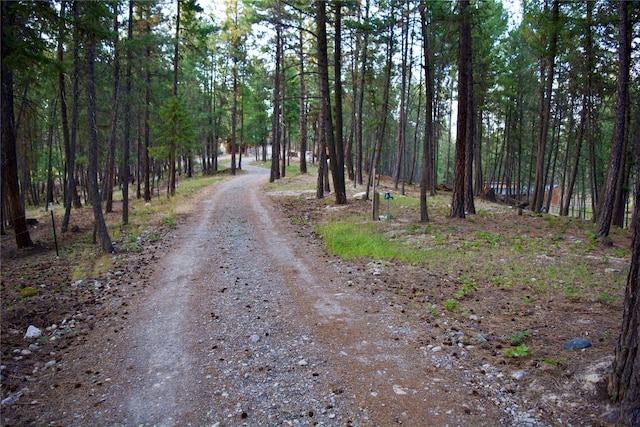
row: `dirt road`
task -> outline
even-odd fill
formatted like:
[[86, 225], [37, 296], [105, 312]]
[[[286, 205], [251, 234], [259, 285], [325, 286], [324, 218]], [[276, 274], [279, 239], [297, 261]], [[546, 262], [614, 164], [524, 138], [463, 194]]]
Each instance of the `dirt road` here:
[[51, 384], [49, 395], [39, 398], [40, 415], [36, 421], [70, 425], [394, 425], [509, 425], [513, 422], [469, 372], [455, 362], [464, 355], [464, 348], [452, 354], [429, 345], [429, 324], [403, 324], [400, 308], [377, 296], [356, 291], [352, 280], [375, 280], [377, 266], [357, 271], [338, 260], [324, 255], [318, 246], [296, 236], [293, 227], [275, 215], [268, 197], [262, 193], [269, 170], [247, 166], [245, 173], [221, 182], [209, 188], [192, 216], [176, 230], [177, 237], [164, 255], [150, 261], [141, 283], [112, 283], [118, 290], [108, 304], [111, 309], [86, 338], [86, 344], [73, 349], [62, 358], [55, 371], [42, 377]]

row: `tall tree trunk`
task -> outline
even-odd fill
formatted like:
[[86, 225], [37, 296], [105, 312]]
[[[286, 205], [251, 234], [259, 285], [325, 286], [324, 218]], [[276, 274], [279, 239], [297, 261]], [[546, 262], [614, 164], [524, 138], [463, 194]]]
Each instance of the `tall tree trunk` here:
[[598, 217], [596, 234], [601, 237], [609, 236], [617, 182], [621, 167], [625, 135], [626, 114], [630, 68], [630, 40], [628, 28], [628, 2], [624, 0], [619, 0], [618, 5], [619, 31], [618, 35], [619, 63], [617, 87], [617, 100], [614, 132], [602, 202]]
[[89, 138], [90, 142], [89, 153], [89, 188], [90, 196], [93, 208], [95, 227], [100, 238], [100, 244], [103, 251], [111, 254], [114, 250], [103, 215], [99, 191], [98, 176], [98, 132], [96, 118], [94, 67], [96, 45], [95, 34], [89, 34], [86, 48], [87, 74], [87, 94], [88, 102], [87, 106], [89, 121]]
[[239, 85], [238, 84], [238, 61], [237, 54], [234, 53], [232, 70], [233, 74], [233, 83], [232, 87], [233, 93], [232, 101], [231, 124], [231, 174], [236, 176], [236, 170], [237, 166], [236, 162], [237, 138], [237, 130], [238, 98]]
[[531, 204], [531, 210], [537, 213], [540, 213], [543, 203], [545, 190], [544, 185], [546, 177], [544, 167], [550, 117], [551, 105], [551, 99], [553, 86], [557, 48], [559, 12], [559, 0], [554, 0], [553, 5], [551, 27], [551, 36], [548, 53], [542, 62], [544, 66], [541, 70], [541, 77], [543, 77], [544, 91], [542, 92], [540, 122], [536, 163], [534, 192]]
[[[270, 182], [274, 182], [276, 179], [280, 179], [279, 159], [280, 141], [280, 103], [281, 99], [280, 88], [280, 72], [281, 64], [280, 62], [282, 46], [282, 27], [279, 21], [276, 25], [276, 60], [274, 78], [274, 84], [272, 126], [271, 172], [270, 177]], [[277, 5], [279, 15], [281, 6], [279, 2]]]
[[397, 192], [402, 170], [404, 159], [406, 139], [406, 104], [407, 70], [408, 52], [409, 48], [408, 39], [408, 30], [410, 26], [408, 12], [405, 10], [406, 17], [404, 22], [402, 22], [401, 45], [402, 52], [401, 75], [400, 100], [397, 142], [396, 163], [394, 173], [394, 188]]
[[113, 46], [114, 50], [113, 69], [113, 76], [112, 111], [110, 135], [107, 163], [105, 174], [106, 178], [103, 183], [103, 188], [102, 195], [105, 202], [105, 212], [109, 213], [113, 211], [113, 188], [115, 184], [115, 169], [116, 159], [115, 161], [117, 138], [118, 116], [120, 88], [120, 58], [119, 35], [118, 10], [118, 2], [113, 2], [114, 12], [113, 32], [114, 36]]
[[21, 249], [33, 246], [27, 225], [22, 197], [21, 196], [18, 175], [18, 170], [14, 108], [13, 75], [7, 64], [8, 60], [13, 53], [12, 45], [5, 40], [5, 34], [9, 35], [13, 34], [15, 24], [14, 3], [8, 2], [1, 2], [1, 25], [0, 30], [2, 35], [1, 52], [1, 93], [2, 155], [1, 163], [2, 169], [3, 190], [6, 191], [6, 198], [9, 218], [9, 222], [13, 228], [17, 247]]
[[82, 205], [78, 191], [75, 163], [79, 115], [80, 83], [80, 70], [81, 66], [80, 59], [80, 34], [79, 30], [80, 22], [80, 6], [77, 0], [73, 2], [73, 21], [74, 25], [73, 36], [73, 72], [72, 97], [73, 101], [71, 130], [70, 153], [69, 174], [70, 178], [69, 185], [69, 189], [73, 202], [73, 208], [80, 209]]
[[[316, 2], [317, 53], [320, 101], [322, 104], [320, 121], [325, 133], [325, 139], [329, 153], [329, 164], [334, 185], [335, 199], [336, 204], [346, 204], [346, 190], [344, 180], [344, 157], [343, 153], [338, 153], [338, 144], [335, 139], [334, 134], [333, 122], [331, 112], [331, 103], [329, 87], [328, 53], [326, 23], [326, 5], [324, 1], [320, 0]], [[339, 35], [340, 31], [338, 25], [336, 25], [336, 41], [340, 40]], [[336, 45], [335, 49], [340, 49]], [[340, 149], [342, 145], [340, 141]]]
[[[640, 425], [640, 353], [639, 348], [640, 338], [640, 203], [636, 203], [640, 198], [640, 144], [636, 144], [635, 151], [636, 167], [635, 200], [631, 226], [632, 234], [632, 248], [631, 265], [626, 285], [622, 326], [618, 342], [616, 347], [614, 360], [608, 386], [609, 395], [614, 403], [620, 403], [621, 418], [633, 426]], [[640, 108], [640, 95], [637, 102]]]
[[470, 63], [471, 57], [471, 36], [469, 14], [469, 0], [458, 0], [460, 11], [459, 34], [458, 84], [458, 108], [454, 182], [451, 207], [449, 216], [453, 218], [465, 218], [465, 210], [466, 204], [465, 200], [468, 196], [466, 181], [467, 181], [467, 168], [473, 155], [466, 150], [472, 146], [469, 142], [473, 112], [470, 108], [471, 104], [472, 91], [469, 85], [472, 80], [469, 75], [471, 71]]
[[[238, 56], [239, 44], [240, 42], [236, 33], [232, 34], [232, 80], [233, 78], [232, 87], [233, 92], [232, 97], [231, 128], [231, 174], [236, 176], [236, 170], [237, 166], [236, 161], [237, 139], [237, 124], [239, 87], [238, 82], [238, 68], [239, 60]], [[235, 31], [238, 31], [238, 5], [236, 0], [235, 7], [233, 8], [234, 14], [234, 19]]]
[[[355, 164], [355, 177], [356, 185], [363, 185], [363, 176], [362, 172], [363, 164], [363, 112], [365, 80], [367, 70], [368, 36], [368, 31], [364, 29], [363, 33], [361, 63], [361, 68], [359, 78], [358, 101], [355, 134], [356, 145]], [[365, 5], [365, 13], [364, 22], [368, 24], [369, 14], [370, 0], [366, 0]]]
[[[299, 116], [300, 149], [299, 153], [300, 157], [300, 173], [305, 174], [307, 173], [306, 155], [307, 147], [307, 120], [306, 97], [305, 78], [304, 55], [304, 50], [303, 29], [301, 28], [299, 32], [299, 49], [300, 83]], [[302, 22], [302, 15], [300, 19]]]
[[319, 109], [320, 109], [317, 121], [317, 129], [316, 136], [317, 134], [318, 166], [317, 184], [316, 193], [316, 198], [320, 199], [324, 198], [326, 175], [327, 166], [326, 149], [325, 127], [322, 118], [323, 114], [322, 110], [324, 108], [324, 103], [320, 103]]
[[353, 53], [351, 56], [350, 67], [351, 81], [352, 85], [351, 90], [349, 132], [346, 140], [345, 153], [345, 165], [347, 173], [347, 178], [353, 182], [355, 189], [356, 187], [354, 157], [353, 150], [356, 130], [357, 114], [358, 86], [358, 65], [360, 62], [360, 37], [357, 31], [352, 30], [350, 34], [353, 48]]
[[[182, 0], [176, 0], [177, 7], [175, 41], [174, 47], [173, 68], [173, 85], [172, 94], [178, 103], [178, 84], [179, 62], [180, 25], [181, 5]], [[169, 143], [169, 169], [168, 196], [175, 196], [176, 182], [176, 171], [177, 149], [175, 140], [172, 137]]]
[[[73, 180], [70, 163], [72, 163], [71, 155], [70, 134], [67, 111], [68, 109], [66, 94], [66, 89], [65, 74], [61, 69], [58, 76], [59, 91], [61, 111], [62, 131], [64, 152], [65, 156], [65, 173], [63, 182], [64, 186], [63, 191], [63, 203], [65, 210], [61, 227], [62, 233], [67, 232], [70, 219], [70, 214], [72, 199], [72, 194], [70, 182]], [[62, 1], [60, 8], [60, 15], [58, 36], [57, 59], [62, 67], [64, 59], [64, 46], [63, 39], [66, 28], [66, 9], [67, 1]]]
[[[151, 98], [151, 47], [148, 43], [145, 50], [146, 69], [145, 70], [145, 91], [144, 124], [144, 147], [143, 151], [144, 187], [144, 200], [148, 203], [151, 199], [151, 173], [149, 153], [150, 143], [150, 120]], [[151, 9], [150, 5], [146, 5], [145, 34], [148, 38], [151, 34], [150, 21]]]
[[53, 166], [53, 140], [54, 126], [55, 114], [57, 107], [57, 98], [56, 98], [50, 115], [48, 131], [47, 138], [48, 154], [47, 177], [46, 199], [45, 201], [46, 205], [45, 210], [48, 211], [49, 204], [55, 202], [54, 189]]
[[[611, 224], [620, 228], [624, 228], [626, 204], [629, 198], [629, 191], [631, 171], [632, 167], [627, 160], [629, 154], [628, 150], [629, 138], [629, 130], [631, 125], [630, 108], [628, 103], [627, 105], [625, 122], [625, 132], [623, 144], [620, 171], [616, 185], [615, 195], [614, 199]], [[636, 117], [636, 123], [638, 120], [637, 115]]]
[[577, 177], [581, 154], [582, 143], [584, 136], [585, 123], [586, 119], [587, 103], [586, 99], [587, 95], [583, 93], [582, 109], [580, 115], [580, 120], [578, 127], [576, 142], [576, 151], [571, 170], [568, 183], [566, 188], [566, 192], [560, 214], [562, 216], [567, 216], [569, 213], [569, 209]]
[[449, 177], [451, 160], [452, 134], [451, 128], [453, 112], [453, 97], [454, 81], [455, 80], [451, 79], [451, 84], [449, 94], [449, 115], [448, 126], [447, 151], [445, 163], [445, 170], [444, 183], [448, 184], [451, 182]]
[[393, 62], [394, 46], [393, 27], [388, 27], [389, 33], [387, 46], [385, 72], [385, 78], [382, 98], [382, 104], [380, 108], [380, 124], [375, 136], [375, 144], [372, 155], [372, 161], [370, 165], [366, 194], [366, 199], [369, 199], [369, 192], [370, 188], [375, 182], [381, 155], [382, 146], [386, 130], [390, 94], [391, 78]]
[[[281, 90], [281, 111], [280, 116], [282, 121], [281, 146], [281, 177], [286, 177], [286, 169], [288, 156], [287, 143], [287, 134], [286, 111], [286, 88], [285, 71], [284, 66], [281, 70], [281, 76], [280, 74], [282, 92]], [[284, 58], [282, 58], [282, 64], [284, 64]], [[284, 55], [284, 52], [281, 53]]]
[[133, 57], [131, 44], [133, 37], [133, 0], [129, 0], [129, 18], [127, 34], [127, 45], [126, 49], [127, 63], [126, 71], [124, 116], [125, 114], [124, 131], [123, 164], [122, 171], [122, 195], [123, 199], [122, 206], [122, 221], [123, 225], [128, 224], [129, 208], [129, 192], [130, 172], [129, 161], [131, 141], [131, 102], [132, 68]]
[[426, 91], [425, 96], [425, 123], [423, 140], [422, 165], [420, 188], [420, 221], [425, 222], [429, 221], [427, 202], [427, 194], [429, 191], [429, 182], [430, 168], [433, 166], [430, 161], [433, 135], [433, 117], [434, 87], [433, 64], [433, 53], [432, 38], [430, 32], [429, 12], [427, 9], [427, 0], [421, 0], [420, 6], [421, 30], [423, 38], [424, 62], [424, 78]]
[[334, 24], [335, 28], [334, 43], [334, 116], [334, 144], [335, 158], [331, 158], [335, 194], [337, 204], [347, 204], [346, 192], [345, 171], [345, 156], [343, 130], [343, 98], [342, 75], [342, 14], [343, 0], [334, 0]]
[[569, 215], [569, 209], [573, 195], [575, 185], [580, 161], [582, 147], [589, 121], [591, 117], [590, 107], [590, 103], [592, 88], [593, 62], [592, 21], [592, 13], [594, 4], [593, 0], [586, 1], [587, 13], [585, 46], [587, 67], [587, 80], [583, 94], [582, 107], [578, 129], [575, 157], [562, 209], [560, 214], [565, 216]]

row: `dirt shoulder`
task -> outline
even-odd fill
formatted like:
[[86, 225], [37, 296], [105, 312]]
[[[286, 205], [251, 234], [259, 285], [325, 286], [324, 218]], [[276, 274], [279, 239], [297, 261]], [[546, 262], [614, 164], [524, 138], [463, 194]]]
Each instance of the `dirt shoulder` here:
[[[263, 192], [268, 170], [246, 166], [246, 173], [216, 184], [201, 193], [194, 213], [181, 219], [178, 225], [141, 238], [142, 251], [127, 255], [116, 271], [109, 271], [99, 280], [83, 280], [61, 285], [59, 295], [81, 301], [63, 313], [44, 302], [13, 311], [3, 304], [2, 424], [7, 425], [479, 425], [605, 425], [608, 408], [603, 393], [604, 375], [615, 340], [621, 304], [537, 300], [536, 305], [523, 307], [519, 297], [505, 291], [478, 290], [466, 316], [425, 311], [424, 305], [444, 300], [458, 284], [418, 267], [364, 260], [347, 262], [326, 254], [312, 227], [325, 216], [367, 208], [356, 201], [342, 208], [301, 196], [289, 198]], [[563, 355], [563, 363], [549, 364], [537, 359], [508, 360], [502, 353], [506, 336], [515, 330], [533, 330], [535, 354]], [[563, 353], [561, 346], [568, 337], [582, 336], [588, 331], [595, 345], [583, 351]], [[65, 265], [48, 257], [35, 261], [27, 266], [46, 285], [46, 273], [39, 273], [43, 265], [50, 276]], [[3, 263], [3, 292], [22, 276], [4, 263], [18, 261], [4, 258]], [[46, 339], [23, 339], [28, 321], [42, 329]]]

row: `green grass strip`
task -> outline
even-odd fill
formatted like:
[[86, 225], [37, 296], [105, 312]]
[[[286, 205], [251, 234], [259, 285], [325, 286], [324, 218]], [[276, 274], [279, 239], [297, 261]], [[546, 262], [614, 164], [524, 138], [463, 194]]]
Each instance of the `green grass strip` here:
[[427, 256], [427, 251], [420, 251], [398, 242], [390, 241], [377, 229], [375, 223], [360, 223], [338, 222], [319, 226], [315, 229], [322, 236], [329, 253], [350, 260], [357, 258], [371, 258], [379, 260], [394, 260], [415, 263], [421, 263]]

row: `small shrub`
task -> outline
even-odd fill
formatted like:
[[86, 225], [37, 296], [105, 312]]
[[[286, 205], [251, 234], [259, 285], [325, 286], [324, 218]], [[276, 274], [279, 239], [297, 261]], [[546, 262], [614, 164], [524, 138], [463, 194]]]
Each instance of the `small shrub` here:
[[523, 341], [527, 338], [533, 337], [532, 336], [532, 334], [530, 330], [526, 330], [524, 331], [517, 331], [507, 337], [507, 339], [511, 344], [516, 345], [521, 345]]
[[610, 304], [616, 301], [616, 298], [609, 294], [608, 292], [604, 291], [598, 295], [597, 300], [602, 302], [606, 304]]
[[448, 310], [454, 312], [456, 312], [457, 311], [458, 305], [457, 301], [454, 299], [449, 299], [444, 302], [444, 307]]
[[476, 232], [476, 235], [479, 239], [484, 240], [492, 246], [498, 246], [500, 238], [500, 235], [487, 232], [483, 230]]
[[517, 347], [504, 350], [504, 355], [507, 357], [511, 357], [515, 358], [526, 357], [531, 355], [531, 351], [527, 346], [526, 344], [522, 344], [518, 346]]
[[166, 217], [164, 218], [163, 218], [161, 222], [163, 225], [167, 225], [173, 227], [177, 225], [177, 224], [174, 218]]
[[435, 316], [437, 316], [441, 313], [437, 310], [437, 306], [434, 304], [427, 304], [426, 309], [427, 312]]

